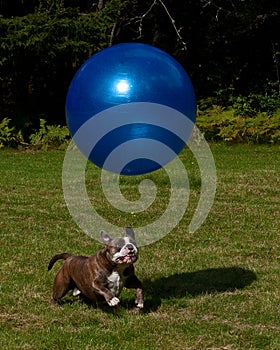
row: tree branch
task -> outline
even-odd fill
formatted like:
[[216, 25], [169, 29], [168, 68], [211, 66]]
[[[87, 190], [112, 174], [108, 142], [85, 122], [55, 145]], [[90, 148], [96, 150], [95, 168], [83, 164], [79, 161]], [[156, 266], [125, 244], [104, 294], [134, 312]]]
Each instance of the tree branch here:
[[182, 28], [178, 29], [175, 23], [175, 21], [168, 10], [167, 6], [166, 6], [162, 0], [158, 0], [159, 3], [161, 4], [170, 20], [178, 38], [178, 41], [180, 41], [183, 47], [183, 50], [187, 51], [187, 46], [180, 33], [180, 32]]
[[139, 31], [139, 37], [137, 38], [141, 38], [142, 36], [143, 21], [146, 16], [150, 13], [155, 5], [156, 5], [157, 1], [158, 0], [154, 0], [152, 4], [146, 12], [140, 17], [139, 22], [138, 33]]
[[117, 23], [114, 23], [111, 30], [110, 38], [109, 42], [109, 46], [112, 46], [115, 33], [116, 27], [117, 27]]
[[[223, 12], [229, 13], [231, 12], [222, 7], [218, 5], [216, 5], [214, 0], [200, 0], [203, 5], [202, 8], [205, 8], [211, 6], [215, 8], [216, 10], [216, 12], [215, 19], [218, 23], [219, 19], [220, 12], [225, 11]], [[234, 3], [230, 0], [228, 0], [228, 1], [233, 8], [235, 7]]]
[[135, 22], [139, 22], [138, 32], [139, 34], [137, 38], [138, 39], [142, 38], [142, 34], [143, 22], [145, 18], [153, 9], [155, 5], [160, 4], [163, 8], [169, 19], [174, 29], [177, 36], [178, 41], [182, 44], [183, 48], [181, 49], [187, 51], [187, 46], [180, 33], [180, 32], [182, 28], [178, 29], [175, 22], [163, 0], [154, 0], [150, 7], [148, 9], [142, 16], [136, 17], [135, 16], [134, 21], [137, 17], [139, 19]]

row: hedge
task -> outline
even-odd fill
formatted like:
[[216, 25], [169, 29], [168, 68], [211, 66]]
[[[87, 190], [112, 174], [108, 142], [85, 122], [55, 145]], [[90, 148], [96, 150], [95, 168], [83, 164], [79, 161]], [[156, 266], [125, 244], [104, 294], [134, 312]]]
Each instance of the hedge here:
[[[203, 111], [198, 110], [196, 124], [199, 129], [202, 133], [207, 141], [212, 142], [224, 142], [229, 144], [238, 143], [249, 143], [280, 144], [280, 109], [271, 115], [266, 113], [259, 113], [254, 117], [241, 115], [237, 115], [233, 109], [225, 109], [219, 106], [215, 106], [210, 109]], [[40, 125], [38, 130], [32, 131], [27, 135], [23, 136], [23, 132], [11, 125], [11, 120], [5, 117], [0, 123], [0, 148], [5, 147], [41, 149], [46, 150], [50, 148], [54, 148], [65, 149], [69, 143], [70, 135], [68, 128], [66, 126], [54, 125], [46, 125], [45, 119], [40, 119]]]

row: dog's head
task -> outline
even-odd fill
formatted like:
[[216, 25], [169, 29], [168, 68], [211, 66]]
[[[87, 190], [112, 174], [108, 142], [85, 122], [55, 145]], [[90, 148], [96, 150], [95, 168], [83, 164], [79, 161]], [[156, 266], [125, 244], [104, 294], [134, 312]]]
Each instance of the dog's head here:
[[136, 245], [134, 231], [130, 228], [125, 228], [126, 234], [124, 237], [116, 238], [111, 238], [105, 231], [101, 231], [101, 237], [105, 245], [111, 261], [117, 264], [129, 264], [135, 263], [138, 257], [138, 249]]

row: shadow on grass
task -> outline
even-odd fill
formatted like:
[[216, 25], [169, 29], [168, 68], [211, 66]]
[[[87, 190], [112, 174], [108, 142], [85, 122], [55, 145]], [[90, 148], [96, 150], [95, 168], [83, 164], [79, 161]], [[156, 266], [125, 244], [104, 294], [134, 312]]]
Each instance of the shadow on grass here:
[[101, 298], [97, 301], [98, 300], [94, 301], [89, 299], [85, 296], [81, 294], [78, 296], [73, 297], [71, 292], [70, 292], [64, 297], [58, 301], [57, 305], [61, 306], [66, 305], [78, 305], [82, 304], [86, 305], [89, 309], [100, 309], [105, 312], [111, 314], [115, 314], [116, 308], [113, 308], [108, 305], [105, 301], [105, 299]]
[[214, 294], [240, 290], [254, 282], [257, 278], [255, 273], [249, 270], [237, 267], [229, 267], [227, 268], [214, 268], [187, 273], [182, 273], [160, 278], [153, 280], [144, 280], [143, 282], [145, 290], [146, 300], [146, 310], [149, 311], [156, 310], [160, 305], [162, 299], [178, 298], [195, 297], [204, 294]]
[[[144, 312], [147, 313], [157, 310], [160, 305], [162, 299], [183, 298], [187, 298], [194, 297], [205, 294], [215, 294], [227, 292], [233, 292], [244, 288], [252, 283], [257, 279], [256, 274], [249, 270], [237, 267], [230, 267], [226, 268], [214, 268], [192, 272], [176, 274], [173, 275], [152, 280], [147, 279], [143, 281], [145, 296], [145, 305]], [[73, 298], [70, 294], [58, 302], [60, 305], [67, 304], [84, 303], [90, 308], [96, 309], [97, 308], [101, 309], [105, 312], [113, 314], [117, 313], [104, 302], [92, 302], [83, 296], [75, 297]], [[134, 302], [132, 298], [131, 300], [122, 300], [121, 306], [127, 309], [134, 309]]]

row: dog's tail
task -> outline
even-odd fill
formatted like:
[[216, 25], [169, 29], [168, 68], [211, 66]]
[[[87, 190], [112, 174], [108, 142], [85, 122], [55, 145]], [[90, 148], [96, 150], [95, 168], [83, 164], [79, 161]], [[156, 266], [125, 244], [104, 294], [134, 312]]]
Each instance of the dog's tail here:
[[73, 255], [67, 253], [63, 253], [61, 254], [55, 255], [50, 261], [48, 266], [48, 270], [51, 270], [56, 261], [61, 259], [65, 260]]

